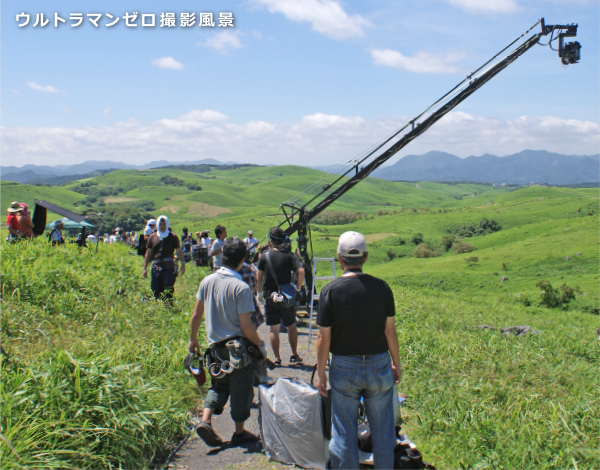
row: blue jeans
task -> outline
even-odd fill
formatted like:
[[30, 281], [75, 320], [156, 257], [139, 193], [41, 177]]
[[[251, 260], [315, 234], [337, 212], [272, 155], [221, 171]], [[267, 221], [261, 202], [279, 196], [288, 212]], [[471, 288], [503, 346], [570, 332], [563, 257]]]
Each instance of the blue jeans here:
[[329, 446], [332, 469], [359, 469], [358, 444], [358, 410], [361, 397], [363, 398], [367, 417], [370, 427], [373, 444], [374, 463], [375, 469], [392, 469], [394, 465], [394, 449], [396, 442], [393, 406], [393, 392], [394, 378], [388, 352], [371, 356], [357, 357], [334, 355], [331, 364], [329, 375], [331, 387], [332, 439]]

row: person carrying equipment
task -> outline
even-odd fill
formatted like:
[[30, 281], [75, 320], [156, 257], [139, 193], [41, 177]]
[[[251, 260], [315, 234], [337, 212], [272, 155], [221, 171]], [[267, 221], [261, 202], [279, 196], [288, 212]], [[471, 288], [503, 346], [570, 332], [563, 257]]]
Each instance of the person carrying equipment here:
[[395, 307], [393, 293], [385, 281], [363, 273], [362, 267], [368, 256], [367, 244], [363, 235], [357, 232], [346, 232], [340, 236], [338, 247], [338, 260], [345, 274], [330, 283], [321, 290], [317, 320], [319, 331], [317, 342], [317, 387], [322, 396], [327, 396], [327, 379], [325, 368], [329, 353], [334, 354], [330, 365], [332, 437], [329, 447], [332, 469], [359, 469], [358, 438], [358, 411], [361, 398], [363, 399], [373, 442], [374, 465], [377, 470], [394, 468], [394, 449], [397, 444], [394, 417], [394, 383], [398, 383], [401, 378], [398, 338], [395, 326]]
[[142, 274], [147, 278], [147, 265], [152, 262], [151, 281], [151, 289], [153, 292], [156, 300], [165, 300], [171, 304], [173, 300], [174, 286], [176, 280], [175, 261], [174, 257], [175, 251], [181, 264], [180, 272], [183, 276], [185, 272], [185, 263], [179, 239], [169, 228], [169, 221], [167, 217], [163, 215], [158, 218], [158, 231], [151, 235], [147, 243], [147, 247]]
[[223, 441], [213, 429], [211, 423], [213, 414], [221, 414], [230, 397], [231, 417], [235, 423], [235, 432], [231, 439], [231, 443], [238, 444], [259, 441], [258, 437], [244, 429], [244, 423], [250, 416], [250, 410], [253, 398], [253, 388], [255, 373], [249, 356], [251, 352], [259, 353], [262, 360], [267, 358], [265, 346], [259, 337], [251, 319], [255, 309], [252, 291], [237, 272], [243, 265], [246, 255], [246, 246], [238, 237], [226, 241], [222, 248], [222, 267], [202, 280], [197, 295], [197, 300], [191, 320], [190, 339], [188, 349], [190, 353], [199, 353], [200, 347], [197, 336], [204, 315], [206, 312], [206, 332], [210, 348], [206, 353], [209, 372], [211, 376], [211, 386], [205, 399], [202, 421], [196, 428], [196, 432], [208, 446], [217, 447], [222, 445]]
[[[290, 364], [300, 364], [304, 361], [297, 353], [298, 332], [296, 326], [296, 312], [295, 295], [301, 289], [304, 279], [304, 270], [298, 257], [294, 253], [282, 251], [282, 245], [286, 240], [286, 234], [279, 228], [275, 227], [270, 230], [269, 236], [272, 249], [263, 253], [258, 261], [258, 279], [257, 288], [260, 300], [263, 295], [265, 302], [265, 312], [266, 322], [270, 329], [270, 340], [275, 358], [275, 365], [282, 365], [279, 347], [279, 333], [281, 320], [288, 331], [288, 338], [292, 352], [290, 359]], [[284, 302], [284, 290], [291, 288], [293, 299], [288, 302]], [[292, 285], [292, 271], [298, 275], [296, 285]]]

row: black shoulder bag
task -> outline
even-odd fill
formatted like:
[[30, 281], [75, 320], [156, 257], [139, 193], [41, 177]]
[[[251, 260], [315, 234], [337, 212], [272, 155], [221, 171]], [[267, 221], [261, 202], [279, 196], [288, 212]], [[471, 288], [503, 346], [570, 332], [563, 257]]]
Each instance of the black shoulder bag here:
[[295, 306], [297, 293], [295, 286], [291, 283], [280, 285], [271, 263], [270, 256], [271, 252], [267, 252], [264, 254], [269, 272], [277, 284], [278, 292], [283, 298], [283, 302], [278, 302], [282, 307], [287, 308]]

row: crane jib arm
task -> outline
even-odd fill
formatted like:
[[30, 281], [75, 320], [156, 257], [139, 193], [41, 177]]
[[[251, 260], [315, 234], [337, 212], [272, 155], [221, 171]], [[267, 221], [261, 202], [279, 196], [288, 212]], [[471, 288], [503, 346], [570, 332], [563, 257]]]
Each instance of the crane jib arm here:
[[[502, 60], [492, 66], [478, 77], [471, 80], [468, 86], [445, 104], [432, 112], [430, 116], [412, 129], [371, 162], [365, 166], [347, 181], [317, 204], [311, 209], [305, 207], [305, 217], [308, 221], [315, 217], [345, 193], [387, 161], [405, 146], [413, 140], [428, 130], [431, 126], [497, 74], [508, 66], [529, 49], [538, 43], [543, 33], [538, 33], [530, 38]], [[284, 231], [288, 235], [295, 233], [304, 221], [298, 219]]]

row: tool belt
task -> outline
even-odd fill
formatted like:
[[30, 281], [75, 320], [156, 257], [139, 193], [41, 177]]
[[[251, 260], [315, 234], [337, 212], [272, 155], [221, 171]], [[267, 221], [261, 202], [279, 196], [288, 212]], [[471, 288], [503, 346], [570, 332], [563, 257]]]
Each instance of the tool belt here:
[[[212, 378], [219, 379], [225, 377], [225, 375], [230, 374], [235, 370], [244, 368], [252, 364], [252, 358], [248, 350], [247, 344], [249, 341], [243, 337], [229, 338], [218, 343], [213, 344], [210, 348], [205, 351], [204, 358], [205, 366]], [[228, 357], [224, 357], [220, 356], [217, 348], [227, 347], [228, 353]]]

